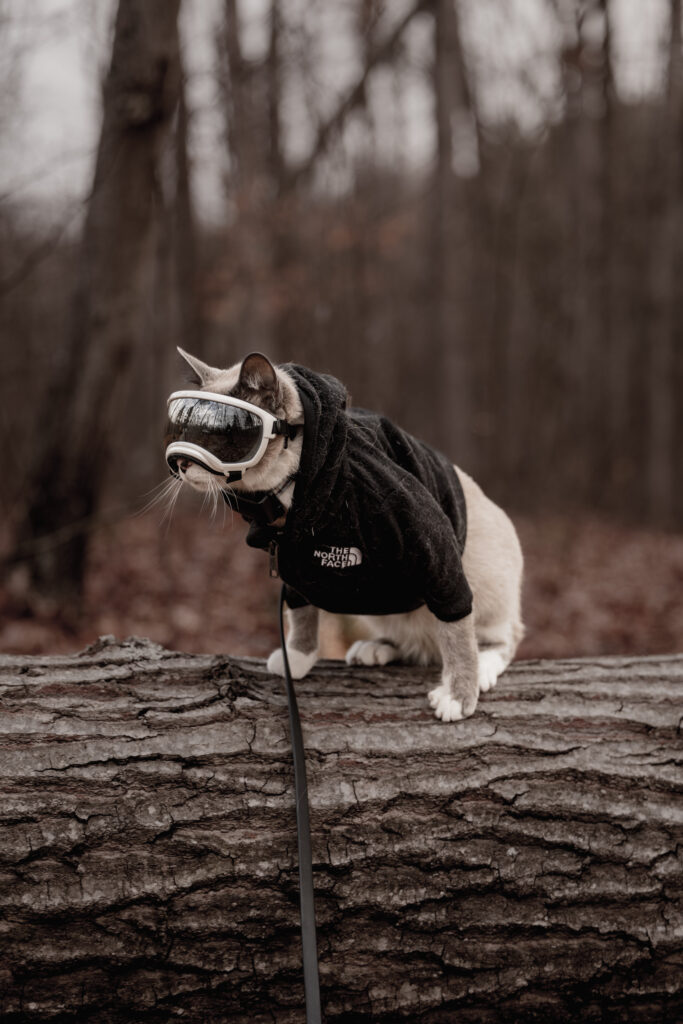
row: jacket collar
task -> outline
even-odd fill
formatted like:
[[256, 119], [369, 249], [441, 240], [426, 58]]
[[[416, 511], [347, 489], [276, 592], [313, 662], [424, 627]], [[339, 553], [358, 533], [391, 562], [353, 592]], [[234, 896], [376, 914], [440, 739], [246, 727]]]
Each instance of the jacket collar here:
[[277, 488], [271, 491], [249, 492], [222, 491], [225, 502], [249, 523], [255, 523], [260, 526], [271, 526], [279, 519], [287, 515], [287, 510], [278, 497], [295, 478], [297, 474], [292, 474]]

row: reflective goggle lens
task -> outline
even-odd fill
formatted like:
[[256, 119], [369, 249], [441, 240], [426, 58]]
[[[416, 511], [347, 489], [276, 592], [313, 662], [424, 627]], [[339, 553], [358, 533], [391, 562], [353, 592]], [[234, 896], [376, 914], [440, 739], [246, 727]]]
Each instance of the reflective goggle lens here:
[[169, 421], [166, 444], [181, 441], [200, 445], [224, 463], [237, 463], [247, 461], [256, 454], [263, 436], [263, 422], [259, 416], [249, 410], [207, 399], [183, 397], [175, 399], [169, 403]]

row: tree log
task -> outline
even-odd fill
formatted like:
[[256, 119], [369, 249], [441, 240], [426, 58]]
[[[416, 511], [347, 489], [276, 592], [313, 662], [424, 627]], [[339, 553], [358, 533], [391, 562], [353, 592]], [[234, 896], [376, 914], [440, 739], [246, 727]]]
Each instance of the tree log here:
[[[683, 1020], [681, 728], [683, 656], [515, 664], [467, 722], [444, 725], [434, 718], [425, 699], [436, 673], [408, 667], [366, 669], [327, 662], [297, 685], [308, 763], [324, 1020], [331, 1022], [629, 1021], [670, 1022]], [[292, 769], [284, 688], [257, 660], [177, 654], [143, 640], [104, 640], [74, 657], [0, 657], [2, 737], [0, 1017], [4, 1023], [37, 1021], [301, 1023], [303, 1015]]]

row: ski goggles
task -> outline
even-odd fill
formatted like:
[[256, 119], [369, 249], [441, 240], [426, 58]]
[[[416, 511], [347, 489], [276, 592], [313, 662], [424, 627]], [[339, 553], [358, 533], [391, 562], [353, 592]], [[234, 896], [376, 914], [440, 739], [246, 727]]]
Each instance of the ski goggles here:
[[285, 446], [296, 434], [297, 428], [251, 403], [229, 396], [198, 390], [185, 390], [172, 393], [168, 400], [168, 423], [166, 435], [166, 460], [173, 474], [179, 475], [179, 461], [184, 459], [194, 463], [214, 474], [228, 476], [232, 479], [238, 479], [244, 470], [257, 464], [262, 458], [270, 440], [278, 436], [285, 437]]

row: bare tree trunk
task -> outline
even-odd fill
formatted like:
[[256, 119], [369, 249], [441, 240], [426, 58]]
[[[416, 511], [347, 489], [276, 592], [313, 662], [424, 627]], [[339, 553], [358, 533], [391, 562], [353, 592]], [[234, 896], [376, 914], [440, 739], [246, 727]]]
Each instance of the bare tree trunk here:
[[[178, 97], [178, 57], [177, 16], [180, 0], [119, 0], [111, 64], [105, 90], [104, 113], [93, 186], [84, 230], [79, 291], [75, 304], [73, 342], [61, 375], [42, 411], [44, 445], [33, 473], [23, 541], [32, 544], [30, 568], [34, 583], [45, 592], [65, 597], [76, 606], [80, 599], [87, 552], [87, 533], [77, 526], [93, 517], [126, 402], [134, 353], [144, 342], [147, 309], [155, 264], [155, 228], [158, 218], [158, 164]], [[59, 543], [60, 534], [70, 538]]]
[[[520, 284], [518, 273], [520, 227], [523, 221], [525, 196], [531, 156], [523, 149], [513, 147], [508, 158], [500, 189], [500, 195], [492, 219], [492, 267], [487, 349], [487, 360], [484, 370], [487, 421], [483, 425], [489, 437], [486, 467], [488, 478], [513, 490], [523, 478], [524, 467], [519, 464], [530, 457], [523, 435], [523, 425], [528, 416], [531, 396], [527, 392], [529, 353], [524, 350], [535, 340], [527, 337], [525, 332], [514, 338], [513, 331], [514, 317]], [[534, 445], [538, 449], [541, 440], [534, 429], [535, 438]]]
[[269, 46], [266, 63], [266, 88], [267, 156], [266, 163], [269, 178], [267, 223], [269, 228], [269, 248], [271, 260], [269, 271], [269, 280], [272, 303], [272, 329], [273, 355], [280, 360], [289, 360], [294, 351], [301, 351], [303, 360], [309, 362], [314, 358], [313, 347], [303, 341], [307, 338], [306, 319], [308, 301], [301, 293], [300, 262], [305, 260], [305, 246], [298, 245], [301, 228], [297, 212], [295, 191], [285, 188], [286, 169], [282, 145], [281, 114], [280, 108], [284, 92], [283, 81], [282, 48], [283, 22], [281, 4], [276, 0], [271, 0], [269, 16], [270, 22]]
[[653, 317], [654, 321], [651, 350], [649, 390], [650, 426], [648, 459], [649, 473], [649, 508], [651, 520], [669, 523], [673, 514], [674, 480], [681, 454], [675, 450], [675, 404], [676, 384], [674, 377], [675, 314], [682, 254], [680, 235], [683, 224], [683, 161], [681, 152], [683, 145], [683, 65], [681, 17], [682, 7], [681, 0], [670, 0], [671, 26], [668, 68], [667, 94], [659, 136], [661, 177], [661, 207], [654, 237], [652, 272]]
[[600, 198], [600, 246], [602, 263], [599, 276], [600, 287], [599, 326], [600, 334], [597, 364], [600, 383], [598, 424], [600, 433], [611, 441], [598, 445], [596, 452], [596, 475], [595, 496], [603, 508], [609, 507], [621, 469], [626, 442], [624, 434], [614, 434], [611, 411], [611, 394], [616, 374], [627, 378], [628, 370], [622, 367], [623, 355], [616, 332], [617, 312], [615, 242], [615, 204], [617, 187], [615, 170], [617, 101], [614, 78], [613, 18], [611, 0], [598, 0], [597, 9], [601, 17], [603, 38], [596, 93], [601, 113], [598, 130], [600, 135], [600, 169], [597, 180], [597, 188]]
[[203, 332], [198, 289], [199, 285], [197, 262], [197, 231], [191, 182], [191, 172], [188, 147], [188, 116], [185, 80], [181, 75], [175, 132], [175, 191], [173, 208], [175, 272], [177, 286], [179, 321], [179, 332], [183, 347], [195, 354], [204, 355], [202, 339]]
[[[580, 5], [577, 20], [578, 65], [581, 84], [574, 126], [575, 160], [573, 171], [575, 193], [576, 259], [575, 302], [575, 340], [571, 357], [576, 370], [578, 423], [574, 423], [574, 435], [582, 440], [576, 453], [577, 485], [585, 501], [593, 505], [604, 493], [604, 468], [599, 463], [606, 446], [596, 440], [605, 437], [608, 425], [607, 408], [607, 368], [610, 349], [609, 330], [609, 274], [606, 206], [611, 102], [607, 12], [604, 0], [588, 0]], [[592, 457], [586, 460], [585, 451], [592, 452]]]
[[227, 73], [224, 77], [223, 93], [230, 167], [227, 183], [227, 191], [232, 213], [230, 244], [239, 255], [238, 270], [233, 286], [233, 300], [241, 309], [237, 330], [240, 341], [240, 352], [234, 352], [235, 359], [250, 348], [270, 351], [272, 341], [271, 250], [270, 216], [273, 198], [271, 194], [269, 136], [271, 128], [268, 106], [268, 62], [248, 62], [243, 56], [240, 35], [241, 30], [240, 7], [236, 0], [225, 0], [225, 31], [224, 52], [227, 62]]
[[456, 254], [463, 249], [462, 203], [456, 203], [458, 186], [453, 167], [455, 143], [453, 129], [456, 118], [470, 115], [470, 101], [454, 0], [437, 0], [434, 11], [434, 67], [433, 71], [437, 149], [434, 169], [430, 218], [430, 250], [428, 262], [427, 308], [432, 312], [429, 335], [420, 351], [420, 359], [428, 365], [428, 383], [424, 388], [426, 423], [434, 419], [434, 404], [437, 403], [439, 428], [438, 442], [446, 447], [453, 437], [457, 438], [459, 459], [470, 464], [472, 367], [472, 351], [466, 351], [472, 340], [465, 337], [456, 287], [459, 282]]
[[629, 396], [633, 381], [633, 360], [636, 344], [636, 332], [629, 316], [625, 315], [623, 294], [626, 259], [621, 250], [623, 229], [620, 221], [621, 211], [619, 182], [620, 168], [627, 146], [621, 134], [620, 108], [614, 78], [614, 34], [612, 0], [600, 0], [605, 26], [603, 49], [605, 116], [603, 124], [605, 160], [603, 215], [606, 263], [605, 272], [606, 375], [607, 441], [601, 445], [605, 458], [604, 482], [610, 493], [605, 499], [604, 506], [618, 507], [628, 500], [627, 490], [632, 483], [634, 453], [631, 447], [629, 433], [631, 414]]
[[[578, 1022], [672, 1022], [683, 1018], [683, 969], [679, 950], [683, 902], [680, 736], [683, 656], [518, 663], [467, 722], [446, 726], [434, 720], [424, 697], [435, 673], [416, 668], [354, 669], [328, 662], [297, 686], [307, 748], [324, 1013], [326, 1022]], [[292, 773], [284, 689], [256, 660], [182, 655], [133, 638], [120, 645], [108, 638], [79, 655], [60, 657], [0, 657], [1, 742], [0, 875], [0, 1014], [5, 1024], [74, 1019], [102, 1024], [183, 1021], [297, 1024], [303, 1021]]]

